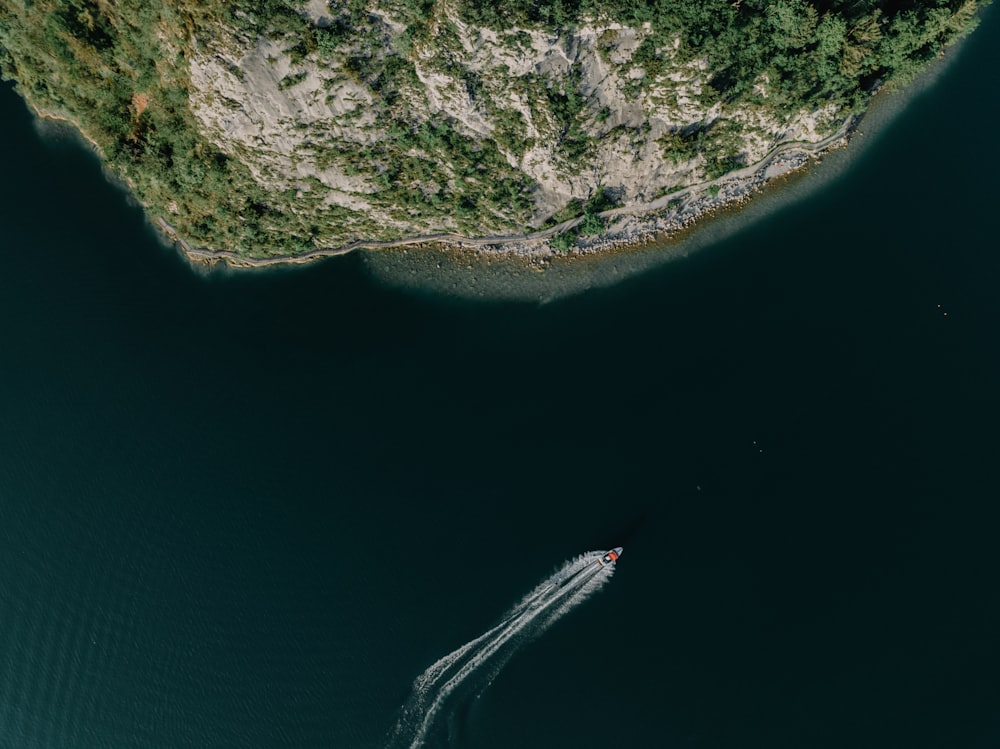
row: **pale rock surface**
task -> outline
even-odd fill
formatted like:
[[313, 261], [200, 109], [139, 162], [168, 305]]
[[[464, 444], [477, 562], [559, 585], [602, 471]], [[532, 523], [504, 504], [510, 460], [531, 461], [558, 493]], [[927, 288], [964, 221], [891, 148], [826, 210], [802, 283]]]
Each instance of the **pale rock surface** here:
[[[539, 225], [574, 199], [588, 200], [599, 186], [610, 189], [622, 206], [647, 202], [667, 190], [702, 180], [703, 157], [676, 160], [664, 151], [661, 139], [728, 119], [743, 124], [742, 144], [733, 156], [753, 164], [778, 143], [789, 140], [817, 142], [832, 131], [835, 111], [801, 112], [784, 123], [752, 108], [728, 113], [721, 104], [704, 107], [699, 100], [709, 74], [703, 59], [665, 65], [671, 71], [647, 82], [645, 69], [632, 63], [632, 55], [649, 33], [649, 28], [624, 28], [617, 24], [585, 25], [562, 38], [526, 28], [500, 32], [465, 25], [442, 3], [436, 21], [457, 30], [461, 48], [454, 63], [483, 80], [483, 88], [474, 99], [464, 81], [441, 68], [439, 49], [414, 47], [408, 56], [423, 90], [405, 92], [410, 113], [419, 120], [447, 121], [470, 139], [490, 139], [494, 134], [496, 113], [513, 113], [522, 124], [530, 145], [520, 154], [501, 147], [505, 159], [535, 182], [533, 226]], [[319, 195], [324, 205], [338, 205], [364, 212], [385, 225], [416, 233], [427, 227], [392, 218], [371, 201], [376, 188], [365, 174], [350, 173], [328, 145], [334, 141], [363, 147], [388, 136], [377, 127], [374, 91], [344, 69], [343, 60], [320, 60], [314, 54], [294, 65], [288, 50], [293, 40], [259, 39], [251, 47], [234, 34], [223, 33], [191, 61], [191, 104], [204, 135], [227, 153], [244, 161], [259, 184], [271, 190], [294, 189]], [[585, 163], [568, 163], [559, 150], [559, 134], [546, 102], [532, 101], [512, 83], [528, 78], [559, 90], [573, 71], [578, 75], [579, 91], [586, 102], [581, 124], [583, 132], [602, 141]], [[308, 0], [302, 12], [320, 26], [331, 24], [333, 13], [325, 0]], [[406, 26], [374, 7], [388, 36], [402, 33]], [[679, 41], [659, 53], [671, 64], [679, 48]], [[765, 93], [768, 82], [764, 77], [757, 86]]]

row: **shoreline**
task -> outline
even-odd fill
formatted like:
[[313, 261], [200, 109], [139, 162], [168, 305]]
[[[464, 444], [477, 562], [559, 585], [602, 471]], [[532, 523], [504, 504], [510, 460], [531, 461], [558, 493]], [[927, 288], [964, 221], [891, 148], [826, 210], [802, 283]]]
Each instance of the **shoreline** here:
[[[731, 212], [742, 213], [758, 194], [792, 176], [809, 173], [810, 164], [822, 162], [822, 156], [853, 143], [855, 134], [881, 99], [921, 90], [942, 68], [955, 59], [974, 25], [958, 36], [905, 85], [882, 84], [869, 95], [863, 112], [847, 115], [834, 132], [816, 141], [786, 140], [777, 143], [756, 163], [741, 167], [710, 181], [673, 188], [652, 201], [614, 208], [595, 214], [582, 214], [551, 227], [527, 233], [472, 237], [450, 232], [417, 235], [391, 240], [360, 239], [338, 246], [319, 247], [292, 254], [253, 257], [238, 251], [195, 246], [170, 221], [172, 209], [155, 212], [136, 195], [133, 180], [114, 171], [97, 141], [57, 103], [51, 110], [37, 105], [18, 85], [17, 92], [36, 118], [40, 132], [49, 125], [79, 137], [99, 159], [106, 180], [124, 189], [127, 201], [142, 209], [145, 218], [162, 244], [183, 257], [194, 267], [211, 268], [218, 266], [239, 269], [302, 265], [329, 257], [337, 257], [363, 250], [373, 255], [394, 254], [386, 251], [414, 249], [440, 253], [455, 252], [487, 262], [508, 260], [539, 264], [561, 263], [566, 264], [633, 253], [676, 242], [712, 222], [713, 217]], [[579, 234], [581, 224], [597, 215], [604, 223], [600, 232], [592, 235]]]
[[[555, 261], [564, 263], [639, 252], [653, 245], [667, 245], [708, 222], [715, 215], [751, 204], [755, 195], [786, 177], [806, 172], [811, 163], [822, 162], [822, 156], [847, 146], [879, 99], [903, 91], [919, 89], [921, 79], [926, 79], [930, 69], [903, 88], [894, 85], [882, 86], [873, 94], [863, 113], [851, 115], [833, 133], [816, 142], [788, 141], [777, 144], [759, 161], [706, 182], [681, 187], [647, 203], [610, 209], [596, 214], [606, 222], [606, 229], [599, 235], [577, 237], [576, 243], [565, 251], [552, 247], [549, 240], [580, 225], [586, 219], [583, 214], [541, 231], [526, 234], [472, 237], [446, 232], [388, 240], [358, 240], [339, 247], [320, 247], [303, 253], [259, 258], [249, 257], [231, 250], [215, 250], [191, 245], [163, 215], [153, 215], [136, 196], [129, 181], [110, 170], [99, 144], [70, 116], [40, 108], [21, 94], [22, 98], [40, 122], [67, 128], [86, 143], [98, 158], [109, 181], [119, 184], [141, 210], [161, 241], [193, 265], [207, 268], [222, 266], [236, 270], [305, 265], [326, 258], [343, 256], [362, 250], [375, 251], [414, 248], [469, 254], [487, 262], [509, 260], [545, 265]], [[933, 69], [955, 58], [953, 46], [928, 68]]]
[[753, 195], [775, 180], [803, 170], [814, 160], [833, 150], [844, 147], [864, 115], [851, 115], [834, 133], [817, 142], [789, 141], [777, 144], [759, 161], [710, 181], [679, 188], [648, 203], [611, 209], [595, 214], [610, 224], [605, 232], [591, 237], [579, 237], [577, 244], [565, 251], [556, 250], [547, 242], [553, 237], [574, 229], [586, 219], [580, 215], [544, 230], [521, 235], [470, 237], [452, 233], [422, 235], [395, 240], [360, 240], [335, 248], [319, 248], [295, 255], [253, 258], [228, 250], [215, 250], [191, 246], [163, 216], [148, 217], [160, 234], [181, 251], [190, 262], [206, 266], [222, 264], [235, 269], [246, 269], [305, 264], [326, 258], [346, 255], [359, 250], [384, 250], [429, 245], [441, 250], [470, 250], [483, 257], [559, 258], [566, 259], [627, 251], [644, 246], [650, 242], [668, 240], [721, 210], [731, 209], [750, 201]]
[[[485, 302], [522, 302], [544, 304], [594, 289], [612, 286], [663, 265], [689, 258], [707, 248], [719, 245], [741, 231], [837, 182], [888, 133], [903, 111], [930, 91], [960, 56], [962, 44], [952, 46], [907, 85], [883, 85], [852, 124], [843, 140], [805, 158], [797, 168], [790, 168], [752, 185], [750, 178], [742, 181], [742, 195], [710, 205], [700, 203], [698, 195], [688, 194], [685, 204], [674, 206], [674, 225], [668, 233], [655, 233], [646, 241], [616, 243], [609, 232], [598, 238], [602, 243], [592, 248], [574, 248], [574, 252], [520, 253], [509, 251], [488, 252], [457, 246], [363, 252], [360, 256], [367, 273], [377, 283], [415, 293]], [[641, 216], [642, 222], [668, 221], [672, 216], [665, 213]], [[688, 221], [677, 220], [686, 210], [704, 209]], [[641, 223], [637, 217], [621, 217], [637, 226]], [[720, 188], [719, 197], [727, 197]]]

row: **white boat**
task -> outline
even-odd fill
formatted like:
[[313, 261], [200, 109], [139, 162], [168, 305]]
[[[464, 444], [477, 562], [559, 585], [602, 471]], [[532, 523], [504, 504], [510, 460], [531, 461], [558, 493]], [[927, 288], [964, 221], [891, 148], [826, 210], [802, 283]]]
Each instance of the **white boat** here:
[[603, 565], [616, 563], [623, 551], [623, 547], [615, 547], [615, 548], [605, 553], [599, 562]]

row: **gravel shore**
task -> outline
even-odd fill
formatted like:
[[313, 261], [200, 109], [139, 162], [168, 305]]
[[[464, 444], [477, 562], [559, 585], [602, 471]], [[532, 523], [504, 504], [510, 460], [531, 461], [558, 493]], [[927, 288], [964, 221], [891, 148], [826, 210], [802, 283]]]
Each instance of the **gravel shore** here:
[[803, 168], [813, 159], [830, 149], [843, 145], [847, 141], [846, 136], [818, 152], [799, 151], [787, 153], [760, 167], [750, 175], [727, 178], [709, 187], [701, 186], [669, 200], [665, 207], [640, 214], [631, 214], [621, 210], [606, 212], [607, 230], [603, 233], [592, 237], [580, 236], [574, 246], [565, 251], [556, 250], [548, 239], [536, 239], [475, 246], [479, 252], [513, 254], [529, 257], [543, 257], [559, 255], [590, 255], [647, 243], [655, 239], [667, 238], [693, 226], [696, 222], [722, 209], [729, 208], [745, 203], [771, 180]]
[[252, 258], [227, 250], [212, 250], [190, 246], [162, 216], [153, 222], [193, 262], [210, 265], [222, 262], [235, 267], [260, 267], [311, 262], [320, 258], [342, 255], [361, 249], [373, 250], [432, 245], [446, 248], [471, 249], [486, 256], [518, 256], [531, 259], [593, 255], [613, 250], [621, 251], [631, 246], [641, 246], [654, 239], [668, 238], [722, 209], [736, 206], [747, 201], [769, 181], [800, 169], [829, 150], [844, 146], [858, 118], [850, 118], [834, 133], [817, 143], [781, 143], [758, 163], [736, 170], [713, 181], [677, 189], [647, 204], [611, 209], [598, 214], [605, 223], [606, 231], [594, 236], [577, 236], [574, 244], [564, 251], [553, 246], [552, 239], [561, 234], [574, 231], [585, 219], [579, 216], [547, 229], [524, 235], [471, 238], [449, 233], [413, 237], [394, 241], [358, 241], [338, 248], [319, 248], [299, 255]]

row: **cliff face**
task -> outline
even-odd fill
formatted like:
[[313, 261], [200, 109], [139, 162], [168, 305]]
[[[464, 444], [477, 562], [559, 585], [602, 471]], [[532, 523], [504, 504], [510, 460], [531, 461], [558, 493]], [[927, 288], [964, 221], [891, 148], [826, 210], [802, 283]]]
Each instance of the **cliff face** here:
[[[704, 179], [709, 158], [732, 158], [735, 163], [752, 163], [782, 139], [818, 140], [833, 131], [846, 114], [837, 107], [802, 108], [781, 117], [763, 107], [706, 102], [707, 61], [678, 59], [679, 38], [664, 53], [663, 73], [648, 77], [632, 56], [650, 29], [590, 24], [559, 35], [516, 27], [501, 33], [471, 27], [449, 13], [445, 3], [433, 21], [451, 32], [450, 43], [410, 46], [393, 81], [395, 102], [387, 106], [378, 81], [349, 65], [355, 47], [328, 56], [318, 52], [295, 59], [295, 34], [269, 39], [242, 39], [228, 30], [197, 50], [191, 62], [191, 103], [202, 134], [222, 150], [247, 164], [257, 181], [270, 190], [296, 189], [321, 204], [342, 206], [375, 219], [376, 224], [410, 234], [445, 229], [485, 232], [537, 227], [572, 202], [589, 200], [601, 186], [621, 204], [650, 201], [662, 190]], [[425, 133], [442, 126], [479, 148], [496, 149], [512, 186], [530, 193], [530, 201], [514, 214], [502, 197], [465, 222], [446, 207], [459, 195], [477, 201], [482, 184], [498, 177], [494, 172], [463, 174], [463, 155], [444, 140], [435, 144]], [[381, 78], [388, 55], [398, 55], [407, 26], [387, 13], [376, 17], [380, 43], [369, 63]], [[445, 199], [444, 211], [428, 211], [401, 203], [395, 193], [386, 201], [380, 176], [395, 166], [387, 161], [394, 146], [397, 160], [423, 162], [394, 174], [393, 184], [424, 200]], [[714, 137], [714, 152], [677, 149], [674, 139], [715, 129], [729, 137]], [[322, 3], [313, 3], [314, 24], [332, 23]], [[566, 145], [569, 132], [577, 142]]]
[[[695, 43], [690, 27], [579, 7], [574, 18], [559, 24], [531, 18], [514, 1], [510, 21], [496, 22], [495, 11], [454, 0], [414, 5], [395, 0], [232, 3], [221, 5], [191, 0], [35, 0], [0, 0], [4, 71], [37, 107], [70, 117], [92, 137], [153, 213], [162, 214], [192, 242], [254, 255], [289, 254], [317, 246], [452, 231], [474, 236], [524, 232], [592, 209], [643, 204], [682, 186], [703, 182], [756, 161], [782, 141], [817, 142], [836, 130], [864, 100], [863, 87], [895, 70], [876, 57], [895, 20], [880, 14], [852, 22], [797, 0], [740, 10], [740, 3], [723, 5], [737, 29], [774, 47], [746, 61], [717, 44]], [[932, 53], [919, 45], [942, 44], [970, 24], [976, 6], [968, 1], [926, 18], [911, 16], [914, 39], [894, 47], [904, 63]], [[792, 51], [810, 58], [798, 81], [786, 61]], [[825, 64], [835, 85], [818, 76]]]

